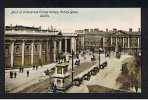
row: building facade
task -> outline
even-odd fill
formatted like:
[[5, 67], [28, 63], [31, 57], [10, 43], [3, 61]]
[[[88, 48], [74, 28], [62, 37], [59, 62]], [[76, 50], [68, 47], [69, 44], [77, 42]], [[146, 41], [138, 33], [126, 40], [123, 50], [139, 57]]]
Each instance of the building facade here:
[[[77, 31], [79, 30], [76, 31], [78, 35], [79, 46], [78, 49], [79, 51], [79, 48], [89, 49], [94, 51], [98, 51], [100, 47], [101, 48], [104, 48], [102, 49], [111, 51], [116, 51], [120, 48], [122, 52], [126, 52], [130, 53], [129, 52], [133, 53], [137, 52], [141, 52], [141, 32], [140, 30], [135, 32], [135, 30], [133, 33], [132, 29], [129, 29], [129, 31], [125, 31], [114, 29], [112, 31], [108, 31], [108, 29], [105, 30], [107, 31], [92, 30], [94, 29], [88, 30], [90, 29], [87, 29], [79, 31], [81, 30]], [[83, 36], [82, 34], [83, 32]], [[81, 42], [81, 46], [80, 44]]]
[[102, 48], [107, 51], [118, 51], [120, 48], [122, 52], [127, 52], [132, 54], [141, 52], [141, 31], [133, 32], [131, 28], [129, 31], [125, 31], [114, 29], [112, 31], [108, 31], [108, 29], [105, 30], [107, 31], [102, 31], [98, 29], [91, 29], [78, 30], [74, 33], [63, 33], [56, 30], [44, 30], [40, 28], [42, 27], [35, 27], [15, 26], [6, 26], [5, 29], [5, 64], [6, 68], [27, 67], [35, 65], [42, 65], [47, 64], [53, 62], [55, 62], [59, 53], [71, 54], [72, 50], [76, 53], [76, 51], [85, 50], [92, 50], [96, 52], [101, 48]]
[[9, 27], [7, 26], [5, 30], [5, 67], [8, 68], [27, 67], [35, 65], [41, 65], [48, 64], [57, 60], [57, 57], [58, 53], [62, 53], [71, 54], [72, 50], [75, 52], [76, 52], [76, 37], [77, 35], [73, 33], [64, 33], [56, 31], [46, 30], [41, 30], [41, 28], [27, 27], [21, 26]]

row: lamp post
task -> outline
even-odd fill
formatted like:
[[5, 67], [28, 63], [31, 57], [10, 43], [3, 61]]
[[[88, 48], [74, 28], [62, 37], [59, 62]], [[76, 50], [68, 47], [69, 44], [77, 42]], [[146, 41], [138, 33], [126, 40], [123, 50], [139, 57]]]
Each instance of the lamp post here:
[[74, 53], [72, 49], [72, 82], [73, 84], [74, 77], [73, 72], [74, 74], [73, 65], [73, 57]]
[[99, 49], [99, 68], [100, 66], [100, 53], [101, 51], [99, 47]]

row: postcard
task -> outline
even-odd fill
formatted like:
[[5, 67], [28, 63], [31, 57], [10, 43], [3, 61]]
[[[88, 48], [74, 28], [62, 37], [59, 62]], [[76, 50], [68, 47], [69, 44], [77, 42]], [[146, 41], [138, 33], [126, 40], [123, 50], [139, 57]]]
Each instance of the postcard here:
[[4, 51], [5, 53], [5, 93], [141, 93], [141, 66], [141, 17], [141, 8], [5, 8], [5, 27], [4, 31], [5, 47]]

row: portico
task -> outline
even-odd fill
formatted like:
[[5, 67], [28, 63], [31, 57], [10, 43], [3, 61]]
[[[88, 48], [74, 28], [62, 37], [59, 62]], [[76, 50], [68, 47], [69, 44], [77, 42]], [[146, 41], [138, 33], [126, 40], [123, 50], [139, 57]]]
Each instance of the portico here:
[[75, 37], [76, 39], [76, 34], [68, 33], [60, 33], [59, 35], [59, 32], [51, 32], [47, 33], [31, 32], [30, 31], [25, 33], [21, 31], [6, 31], [5, 34], [5, 52], [6, 68], [12, 68], [29, 66], [38, 65], [42, 65], [47, 64], [52, 62], [56, 62], [58, 53], [67, 53], [65, 54], [71, 53], [71, 50], [74, 50], [76, 53], [76, 42]]

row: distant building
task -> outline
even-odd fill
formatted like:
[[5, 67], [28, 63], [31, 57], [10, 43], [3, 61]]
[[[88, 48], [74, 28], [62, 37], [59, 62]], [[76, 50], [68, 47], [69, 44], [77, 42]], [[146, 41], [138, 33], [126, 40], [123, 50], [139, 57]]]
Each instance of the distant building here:
[[139, 52], [141, 51], [141, 32], [139, 28], [139, 30], [135, 32], [130, 28], [129, 31], [118, 30], [115, 28], [111, 31], [110, 32], [107, 28], [106, 31], [87, 31], [89, 30], [88, 28], [86, 32], [86, 28], [83, 33], [84, 34], [77, 33], [78, 35], [79, 47], [77, 48], [78, 52], [80, 48], [94, 50], [94, 51], [98, 51], [100, 47], [101, 48], [107, 49], [115, 51], [118, 47], [121, 47], [122, 51], [127, 52], [135, 53], [132, 51]]
[[75, 43], [77, 43], [76, 47], [77, 51], [84, 50], [84, 39], [85, 35], [83, 31], [82, 33], [77, 34], [77, 42]]

